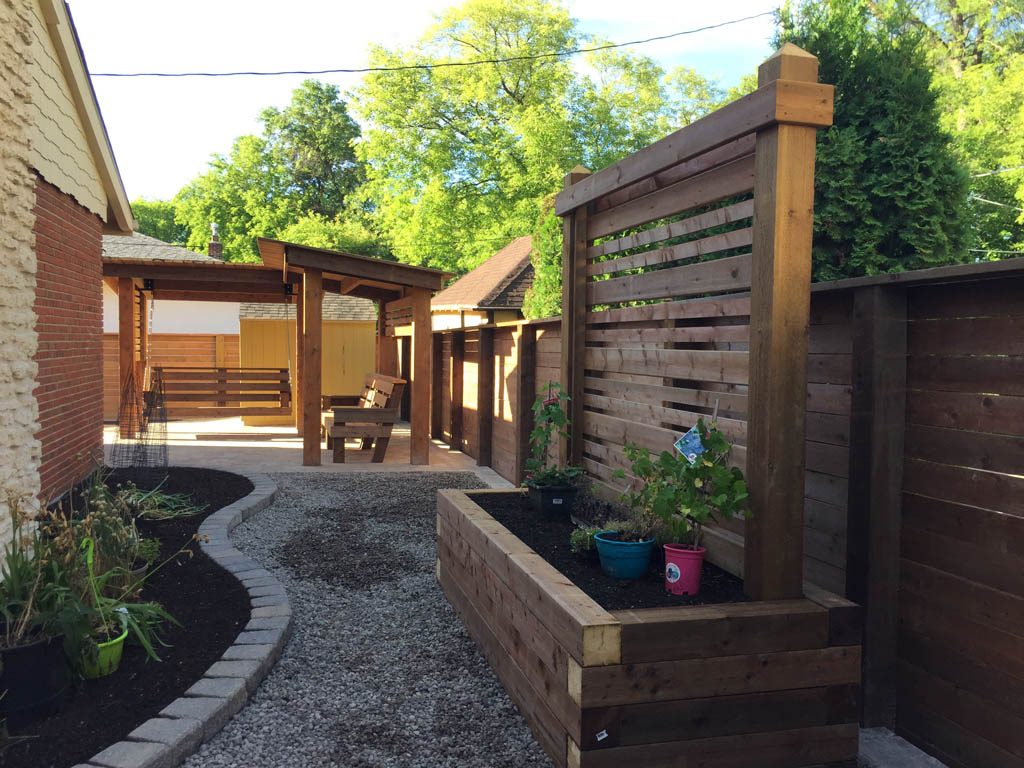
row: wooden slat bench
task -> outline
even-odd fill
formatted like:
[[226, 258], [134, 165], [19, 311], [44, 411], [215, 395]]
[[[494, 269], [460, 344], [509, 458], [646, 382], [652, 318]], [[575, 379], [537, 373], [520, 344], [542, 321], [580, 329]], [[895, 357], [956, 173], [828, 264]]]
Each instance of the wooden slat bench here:
[[345, 439], [350, 438], [361, 439], [361, 450], [373, 449], [372, 462], [381, 463], [384, 459], [394, 424], [398, 421], [402, 395], [406, 384], [406, 380], [373, 372], [367, 375], [362, 395], [329, 395], [323, 397], [322, 430], [327, 440], [327, 447], [332, 450], [334, 463], [345, 463]]
[[154, 367], [153, 378], [162, 382], [168, 418], [213, 418], [270, 415], [292, 415], [292, 395], [288, 368], [214, 368]]

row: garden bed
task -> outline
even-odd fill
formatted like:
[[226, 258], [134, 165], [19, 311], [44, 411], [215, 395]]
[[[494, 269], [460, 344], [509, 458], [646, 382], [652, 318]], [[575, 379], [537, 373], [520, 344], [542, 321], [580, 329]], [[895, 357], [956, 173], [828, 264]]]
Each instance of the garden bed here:
[[[143, 590], [143, 599], [160, 602], [182, 626], [168, 625], [163, 635], [170, 647], [156, 649], [163, 662], [148, 661], [142, 648], [127, 644], [119, 670], [107, 678], [82, 681], [68, 692], [58, 714], [10, 734], [16, 739], [0, 761], [6, 768], [65, 768], [87, 762], [90, 757], [119, 740], [161, 710], [194, 684], [231, 644], [250, 618], [249, 596], [240, 583], [192, 544], [193, 557], [183, 556], [149, 578]], [[163, 492], [189, 494], [195, 503], [208, 506], [200, 515], [161, 522], [139, 521], [140, 533], [160, 539], [162, 559], [174, 554], [197, 530], [202, 521], [210, 514], [250, 493], [253, 487], [249, 479], [228, 473], [196, 468], [171, 468]], [[140, 479], [122, 471], [108, 478], [110, 484]]]
[[603, 573], [595, 550], [581, 556], [572, 552], [569, 545], [569, 536], [574, 526], [570, 521], [538, 516], [527, 496], [520, 493], [477, 494], [472, 498], [487, 512], [606, 610], [636, 609], [737, 602], [746, 602], [742, 580], [713, 564], [705, 562], [702, 571], [701, 591], [695, 596], [676, 596], [665, 591], [661, 556], [653, 557], [647, 573], [640, 579], [633, 581], [620, 581], [609, 578]]
[[813, 599], [607, 610], [485, 510], [511, 504], [521, 491], [441, 491], [438, 495], [438, 578], [444, 591], [546, 751], [558, 766], [601, 768], [632, 764], [650, 767], [699, 765], [703, 768], [789, 768], [848, 763], [857, 754], [860, 665], [859, 608], [843, 599], [813, 588], [806, 590]]

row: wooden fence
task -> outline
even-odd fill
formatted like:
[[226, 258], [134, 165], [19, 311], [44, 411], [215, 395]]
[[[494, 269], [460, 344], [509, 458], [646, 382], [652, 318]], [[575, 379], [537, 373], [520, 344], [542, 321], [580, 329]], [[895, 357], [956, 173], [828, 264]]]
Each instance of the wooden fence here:
[[[864, 723], [889, 725], [951, 765], [973, 768], [1024, 765], [1024, 490], [1024, 264], [1017, 260], [815, 285], [811, 295], [807, 375], [804, 523], [804, 579], [866, 605]], [[550, 381], [559, 381], [560, 319], [435, 333], [440, 385], [435, 391], [435, 433], [450, 439], [453, 421], [463, 420], [463, 449], [479, 460], [480, 435], [490, 431], [490, 465], [510, 481], [520, 480], [531, 400]], [[625, 408], [647, 408], [635, 421], [649, 424], [659, 385], [633, 380], [626, 386], [610, 385]], [[743, 522], [730, 521], [718, 534], [719, 557], [742, 566]], [[479, 338], [490, 333], [495, 341], [482, 363], [476, 351], [452, 366], [452, 338], [462, 334], [464, 349], [479, 350]], [[593, 408], [611, 391], [606, 381], [592, 388], [589, 379], [583, 393]], [[477, 383], [481, 369], [493, 371], [493, 394], [481, 402]], [[602, 337], [634, 337], [627, 325], [604, 325]], [[733, 315], [729, 324], [705, 326], [715, 330], [744, 328], [742, 315]], [[463, 405], [452, 408], [451, 394], [461, 387]], [[739, 331], [728, 343], [733, 351], [744, 347]], [[740, 441], [745, 422], [727, 424]], [[661, 338], [662, 329], [650, 329], [639, 339]], [[475, 415], [491, 412], [489, 427]]]

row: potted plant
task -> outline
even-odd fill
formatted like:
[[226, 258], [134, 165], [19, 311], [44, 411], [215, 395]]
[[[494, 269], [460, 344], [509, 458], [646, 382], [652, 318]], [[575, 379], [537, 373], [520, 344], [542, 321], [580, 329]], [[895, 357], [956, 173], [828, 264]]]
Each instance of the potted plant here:
[[532, 409], [534, 426], [530, 434], [530, 454], [525, 463], [526, 477], [524, 484], [529, 490], [531, 502], [538, 513], [567, 519], [570, 515], [577, 490], [576, 482], [583, 473], [582, 468], [569, 465], [562, 467], [551, 461], [550, 450], [555, 437], [568, 438], [567, 430], [570, 423], [564, 408], [570, 398], [558, 383], [549, 382], [547, 396], [537, 396]]
[[672, 594], [698, 595], [705, 548], [701, 546], [703, 527], [708, 521], [736, 515], [750, 515], [747, 508], [748, 490], [741, 471], [725, 464], [731, 447], [723, 434], [715, 427], [708, 427], [701, 418], [692, 432], [697, 444], [687, 454], [665, 451], [654, 458], [647, 449], [631, 444], [625, 446], [625, 455], [631, 462], [633, 475], [642, 483], [638, 489], [627, 491], [623, 498], [633, 507], [645, 510], [658, 519], [659, 538], [664, 541], [665, 561], [665, 587]]
[[603, 529], [594, 533], [593, 537], [603, 572], [614, 578], [624, 580], [634, 580], [640, 578], [648, 570], [656, 540], [650, 519], [642, 513], [623, 520], [605, 522]]
[[45, 543], [35, 529], [27, 530], [31, 522], [23, 510], [21, 500], [10, 494], [8, 504], [12, 525], [12, 539], [5, 548], [0, 566], [0, 683], [0, 721], [5, 720], [13, 727], [20, 727], [57, 711], [62, 696], [70, 681], [70, 673], [63, 649], [63, 639], [59, 627], [65, 602], [70, 595], [58, 562], [47, 557]]

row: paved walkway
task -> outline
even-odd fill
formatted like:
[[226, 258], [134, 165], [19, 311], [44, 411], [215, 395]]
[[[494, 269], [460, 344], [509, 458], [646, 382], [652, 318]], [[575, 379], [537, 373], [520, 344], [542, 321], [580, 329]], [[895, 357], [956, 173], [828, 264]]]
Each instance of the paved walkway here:
[[[261, 473], [294, 472], [336, 473], [341, 474], [370, 472], [379, 473], [417, 471], [472, 471], [491, 487], [510, 487], [509, 483], [488, 467], [477, 467], [474, 459], [437, 441], [431, 443], [428, 466], [411, 467], [409, 463], [410, 434], [407, 422], [396, 425], [384, 462], [376, 465], [370, 461], [370, 452], [359, 451], [355, 442], [350, 442], [345, 464], [333, 464], [330, 450], [322, 449], [322, 462], [320, 467], [306, 467], [302, 465], [302, 441], [291, 427], [245, 426], [239, 417], [204, 421], [177, 421], [168, 423], [168, 458], [171, 465], [205, 467], [215, 469]], [[116, 425], [108, 424], [104, 430], [104, 441], [108, 452], [116, 437]]]

